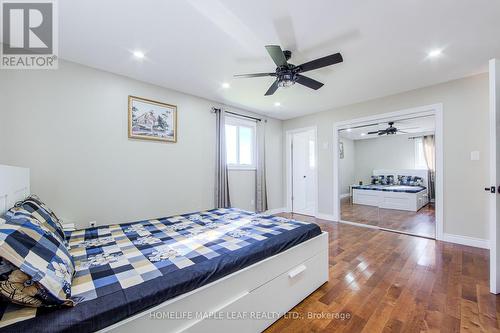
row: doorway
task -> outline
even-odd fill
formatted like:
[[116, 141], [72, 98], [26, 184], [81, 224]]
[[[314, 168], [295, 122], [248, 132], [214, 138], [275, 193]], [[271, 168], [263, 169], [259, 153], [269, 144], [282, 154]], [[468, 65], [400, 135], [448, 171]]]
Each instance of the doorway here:
[[489, 83], [490, 105], [490, 182], [484, 189], [490, 193], [490, 288], [490, 292], [496, 294], [500, 293], [500, 223], [500, 155], [498, 151], [500, 147], [500, 60], [496, 59], [492, 59], [489, 63]]
[[293, 213], [311, 216], [315, 216], [317, 209], [317, 147], [316, 128], [313, 127], [309, 128], [299, 129], [287, 132], [287, 210]]
[[383, 114], [377, 116], [355, 119], [335, 124], [334, 129], [334, 218], [338, 221], [366, 227], [397, 232], [434, 239], [442, 239], [442, 123], [441, 104]]

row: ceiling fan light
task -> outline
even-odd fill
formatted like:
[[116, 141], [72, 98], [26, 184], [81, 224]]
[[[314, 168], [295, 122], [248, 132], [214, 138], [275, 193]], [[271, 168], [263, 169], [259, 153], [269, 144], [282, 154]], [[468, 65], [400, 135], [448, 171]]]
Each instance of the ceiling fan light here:
[[283, 80], [278, 83], [278, 86], [281, 87], [286, 88], [291, 86], [295, 84], [295, 81], [291, 80]]

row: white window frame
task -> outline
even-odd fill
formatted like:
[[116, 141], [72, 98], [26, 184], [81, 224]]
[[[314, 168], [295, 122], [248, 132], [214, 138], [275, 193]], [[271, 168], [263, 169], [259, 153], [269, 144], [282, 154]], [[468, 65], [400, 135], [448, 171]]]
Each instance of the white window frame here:
[[[238, 162], [237, 164], [228, 164], [228, 169], [233, 170], [256, 170], [257, 157], [256, 150], [257, 139], [256, 136], [256, 121], [250, 120], [235, 116], [231, 116], [225, 115], [225, 125], [231, 125], [237, 127], [236, 140], [236, 155]], [[252, 157], [252, 164], [239, 164], [240, 153], [239, 136], [240, 138], [239, 131], [240, 127], [247, 127], [252, 129], [253, 138], [252, 143], [251, 151]]]

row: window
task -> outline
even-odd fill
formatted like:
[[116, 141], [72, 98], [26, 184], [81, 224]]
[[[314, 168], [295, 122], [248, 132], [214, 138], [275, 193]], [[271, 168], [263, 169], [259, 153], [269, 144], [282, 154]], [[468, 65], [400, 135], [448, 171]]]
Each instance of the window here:
[[256, 122], [233, 117], [226, 116], [226, 122], [225, 127], [226, 143], [227, 163], [230, 169], [255, 169], [255, 156]]
[[423, 139], [420, 137], [421, 138], [416, 138], [414, 139], [415, 147], [415, 169], [428, 169], [424, 153], [423, 143]]

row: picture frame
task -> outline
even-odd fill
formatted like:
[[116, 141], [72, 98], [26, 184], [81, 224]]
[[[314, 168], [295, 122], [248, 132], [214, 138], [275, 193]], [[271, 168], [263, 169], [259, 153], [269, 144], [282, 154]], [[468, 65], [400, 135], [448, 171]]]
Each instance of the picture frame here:
[[339, 157], [340, 159], [344, 159], [344, 145], [342, 141], [340, 141], [339, 144]]
[[177, 106], [131, 95], [128, 98], [128, 137], [132, 139], [150, 140], [157, 141], [175, 143], [177, 142]]

